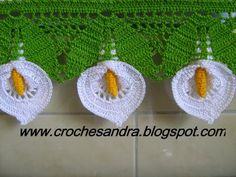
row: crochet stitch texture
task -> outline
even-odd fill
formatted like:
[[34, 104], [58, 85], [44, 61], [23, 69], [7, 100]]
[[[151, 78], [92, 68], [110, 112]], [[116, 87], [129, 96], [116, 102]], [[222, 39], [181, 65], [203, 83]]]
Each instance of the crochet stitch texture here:
[[[33, 63], [23, 60], [17, 60], [0, 66], [0, 83], [1, 87], [0, 92], [0, 109], [5, 112], [11, 115], [16, 117], [19, 122], [23, 125], [27, 124], [31, 121], [36, 118], [39, 113], [43, 111], [48, 104], [50, 100], [52, 95], [53, 87], [52, 83], [45, 72], [39, 67]], [[20, 95], [17, 92], [13, 87], [11, 76], [11, 72], [14, 68], [24, 77], [25, 81], [25, 90], [24, 94]]]
[[[38, 65], [47, 72], [51, 78], [60, 82], [77, 77], [88, 68], [100, 61], [99, 54], [105, 43], [108, 49], [113, 47], [106, 44], [111, 38], [115, 40], [116, 46], [116, 51], [120, 61], [123, 61], [133, 66], [145, 76], [157, 80], [168, 79], [175, 75], [177, 71], [195, 60], [196, 50], [199, 46], [196, 45], [196, 41], [200, 40], [205, 45], [204, 38], [208, 35], [212, 42], [211, 46], [215, 61], [219, 61], [225, 64], [236, 74], [236, 35], [235, 31], [236, 25], [236, 0], [230, 0], [132, 0], [30, 0], [15, 0], [0, 2], [0, 65], [19, 58], [18, 45], [21, 40], [24, 44], [24, 56], [30, 61]], [[199, 59], [206, 58], [206, 51], [202, 51]], [[205, 50], [205, 46], [200, 46]]]
[[[236, 85], [236, 79], [231, 70], [228, 69], [225, 65], [218, 62], [213, 61], [209, 60], [198, 60], [198, 61], [188, 66], [177, 72], [172, 81], [172, 89], [174, 98], [176, 102], [183, 110], [189, 114], [206, 121], [211, 124], [215, 121], [230, 103], [235, 95]], [[196, 86], [194, 82], [195, 78], [194, 77], [196, 69], [202, 67], [206, 69], [208, 73], [208, 80], [207, 78], [208, 90], [206, 95], [207, 96], [203, 98], [197, 94], [197, 90]]]
[[[89, 110], [95, 114], [100, 116], [114, 123], [119, 127], [125, 122], [128, 118], [138, 107], [142, 102], [144, 98], [146, 90], [145, 82], [141, 74], [134, 68], [128, 64], [123, 62], [117, 61], [105, 61], [98, 63], [98, 65], [90, 68], [84, 71], [79, 78], [77, 82], [77, 88], [78, 94], [83, 105]], [[112, 70], [116, 75], [119, 80], [119, 90], [117, 96], [113, 96], [108, 93], [108, 85], [106, 84], [104, 76], [108, 69]]]

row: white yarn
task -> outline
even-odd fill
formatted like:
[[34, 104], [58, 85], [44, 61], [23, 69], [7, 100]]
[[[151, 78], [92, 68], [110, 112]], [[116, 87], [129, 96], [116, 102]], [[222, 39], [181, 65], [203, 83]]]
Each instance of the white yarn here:
[[[208, 60], [200, 60], [192, 65], [186, 67], [179, 71], [175, 76], [172, 81], [172, 90], [174, 98], [177, 103], [183, 110], [189, 114], [197, 117], [206, 121], [210, 124], [216, 119], [220, 116], [221, 112], [229, 105], [233, 98], [235, 93], [236, 85], [236, 80], [231, 70], [230, 70], [223, 64], [216, 62]], [[207, 94], [205, 98], [198, 96], [196, 90], [194, 77], [196, 68], [200, 67], [206, 68], [207, 72], [208, 81], [208, 85]]]
[[[141, 74], [133, 67], [126, 63], [118, 61], [113, 61], [111, 60], [98, 63], [98, 65], [88, 69], [83, 72], [78, 80], [77, 84], [78, 94], [80, 98], [83, 105], [89, 110], [95, 114], [111, 121], [117, 125], [117, 126], [121, 126], [123, 122], [127, 120], [130, 114], [136, 110], [138, 106], [142, 103], [145, 93], [146, 86], [143, 78]], [[117, 97], [111, 97], [107, 91], [104, 76], [108, 68], [112, 70], [118, 77], [119, 83], [120, 85]]]
[[[38, 66], [33, 63], [26, 61], [20, 60], [16, 60], [18, 61], [13, 61], [7, 64], [0, 66], [0, 109], [5, 112], [11, 115], [16, 117], [20, 122], [23, 125], [27, 124], [37, 116], [37, 114], [41, 112], [48, 104], [51, 98], [53, 88], [52, 83], [45, 71], [44, 71]], [[14, 67], [24, 78], [25, 82], [27, 85], [26, 90], [23, 96], [19, 96], [16, 92], [12, 84], [11, 72]]]

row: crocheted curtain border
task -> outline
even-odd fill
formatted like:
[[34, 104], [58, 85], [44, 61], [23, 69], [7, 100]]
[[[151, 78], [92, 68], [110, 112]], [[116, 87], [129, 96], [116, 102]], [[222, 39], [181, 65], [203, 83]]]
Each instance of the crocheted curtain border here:
[[[84, 0], [73, 0], [69, 1], [63, 0], [23, 0], [21, 1], [8, 1], [0, 2], [0, 65], [22, 57], [37, 64], [45, 70], [51, 78], [60, 82], [77, 77], [86, 69], [103, 60], [116, 59], [129, 63], [139, 70], [143, 75], [152, 79], [161, 80], [171, 78], [179, 70], [185, 66], [196, 60], [210, 58], [225, 64], [236, 74], [236, 13], [236, 0], [200, 0], [184, 1], [170, 0], [108, 0], [92, 0], [88, 1]], [[210, 52], [207, 43], [208, 38], [210, 38], [211, 44], [211, 48]], [[200, 48], [202, 52], [196, 52]], [[115, 54], [110, 52], [115, 50]]]

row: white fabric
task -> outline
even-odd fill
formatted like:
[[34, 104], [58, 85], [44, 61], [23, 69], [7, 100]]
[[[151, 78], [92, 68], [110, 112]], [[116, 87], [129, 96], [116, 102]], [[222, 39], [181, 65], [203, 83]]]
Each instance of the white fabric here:
[[[37, 114], [41, 112], [48, 104], [51, 98], [53, 89], [51, 80], [50, 80], [45, 72], [39, 67], [33, 63], [27, 61], [17, 60], [18, 61], [13, 61], [7, 64], [0, 66], [0, 109], [5, 112], [11, 115], [16, 117], [20, 122], [23, 125], [27, 124], [37, 116]], [[26, 84], [26, 88], [24, 96], [20, 96], [16, 93], [12, 83], [11, 72], [13, 68], [16, 68], [17, 72], [21, 74], [24, 78]]]
[[[108, 61], [101, 62], [96, 66], [92, 67], [88, 69], [83, 72], [78, 80], [77, 84], [78, 94], [80, 98], [83, 105], [89, 110], [95, 114], [111, 121], [117, 125], [117, 126], [121, 126], [123, 122], [127, 120], [130, 114], [136, 110], [143, 100], [145, 93], [146, 87], [145, 82], [141, 74], [134, 68], [126, 63], [118, 61], [113, 61], [112, 60]], [[118, 96], [114, 97], [110, 96], [106, 89], [106, 85], [104, 75], [109, 67], [118, 77], [119, 83], [119, 87]]]
[[[172, 81], [172, 91], [176, 102], [183, 110], [189, 114], [206, 121], [210, 124], [216, 119], [220, 116], [221, 112], [228, 106], [234, 97], [236, 85], [236, 81], [235, 77], [232, 73], [232, 71], [228, 69], [225, 65], [220, 63], [208, 60], [199, 60], [199, 61], [180, 70], [175, 76]], [[196, 68], [200, 67], [206, 68], [207, 72], [208, 81], [207, 82], [208, 87], [207, 90], [207, 94], [205, 98], [198, 96], [196, 89], [194, 77]]]

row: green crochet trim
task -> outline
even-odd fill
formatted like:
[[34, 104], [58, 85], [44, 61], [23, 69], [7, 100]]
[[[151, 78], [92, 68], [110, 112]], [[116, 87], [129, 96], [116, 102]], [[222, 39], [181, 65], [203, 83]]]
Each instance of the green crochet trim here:
[[[111, 59], [124, 61], [132, 65], [137, 69], [145, 76], [153, 79], [160, 80], [171, 78], [179, 70], [185, 66], [198, 59], [206, 59], [210, 55], [215, 60], [227, 64], [230, 69], [236, 74], [236, 13], [236, 0], [193, 0], [189, 1], [171, 0], [69, 0], [18, 0], [0, 2], [0, 65], [23, 56], [28, 60], [34, 62], [40, 66], [48, 73], [51, 78], [60, 82], [77, 77], [86, 69], [94, 65], [99, 61]], [[212, 51], [207, 51], [208, 46], [212, 47]], [[202, 49], [200, 53], [196, 52], [198, 48]], [[223, 12], [227, 16], [222, 16]]]

